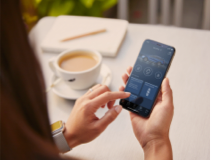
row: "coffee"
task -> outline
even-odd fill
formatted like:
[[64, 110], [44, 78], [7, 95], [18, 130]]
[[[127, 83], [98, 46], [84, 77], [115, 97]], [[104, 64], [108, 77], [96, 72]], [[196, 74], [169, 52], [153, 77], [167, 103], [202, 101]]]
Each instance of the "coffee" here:
[[67, 55], [66, 56], [61, 58], [59, 64], [59, 66], [63, 69], [67, 71], [74, 72], [78, 72], [87, 70], [95, 66], [98, 62], [98, 61], [96, 56], [92, 54], [76, 53], [75, 54]]

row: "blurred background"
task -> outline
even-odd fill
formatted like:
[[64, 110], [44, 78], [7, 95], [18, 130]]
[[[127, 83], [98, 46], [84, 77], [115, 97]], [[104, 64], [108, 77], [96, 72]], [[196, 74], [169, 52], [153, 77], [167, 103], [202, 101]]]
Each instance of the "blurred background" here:
[[42, 17], [49, 16], [69, 15], [88, 16], [98, 17], [113, 18], [124, 19], [129, 21], [129, 23], [149, 24], [160, 25], [165, 25], [181, 27], [196, 29], [201, 29], [210, 30], [210, 0], [21, 0], [21, 5], [23, 14], [23, 18], [26, 24], [29, 31]]

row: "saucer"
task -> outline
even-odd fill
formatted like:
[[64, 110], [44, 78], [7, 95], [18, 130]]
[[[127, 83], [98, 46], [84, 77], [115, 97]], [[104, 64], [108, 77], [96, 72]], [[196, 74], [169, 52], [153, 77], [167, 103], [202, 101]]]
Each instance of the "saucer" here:
[[[51, 90], [57, 95], [60, 97], [67, 99], [73, 100], [77, 99], [85, 94], [89, 89], [90, 88], [83, 90], [76, 90], [72, 89], [67, 85], [66, 85], [64, 81], [60, 80]], [[99, 84], [103, 84], [107, 86], [109, 86], [111, 81], [112, 77], [111, 71], [107, 65], [103, 64], [102, 63], [100, 74], [94, 85]], [[51, 80], [51, 84], [57, 80], [59, 78], [54, 75]]]

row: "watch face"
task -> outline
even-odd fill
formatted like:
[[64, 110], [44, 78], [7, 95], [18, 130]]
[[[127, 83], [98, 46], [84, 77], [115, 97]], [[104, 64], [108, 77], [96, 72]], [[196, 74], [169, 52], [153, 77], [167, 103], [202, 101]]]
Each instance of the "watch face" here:
[[53, 133], [58, 130], [62, 129], [63, 125], [62, 121], [58, 121], [54, 123], [51, 125], [51, 128]]

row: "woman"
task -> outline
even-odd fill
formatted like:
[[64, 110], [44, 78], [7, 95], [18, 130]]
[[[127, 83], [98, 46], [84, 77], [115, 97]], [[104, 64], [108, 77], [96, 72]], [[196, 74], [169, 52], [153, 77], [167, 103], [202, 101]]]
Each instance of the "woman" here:
[[[60, 159], [58, 150], [53, 140], [51, 132], [47, 110], [47, 105], [45, 92], [45, 87], [41, 69], [35, 55], [30, 47], [24, 25], [21, 16], [19, 3], [15, 0], [6, 0], [1, 3], [1, 63], [0, 71], [1, 89], [1, 152], [1, 159]], [[118, 105], [114, 106], [114, 100], [128, 97], [130, 93], [123, 92], [124, 88], [122, 85], [119, 92], [111, 92], [108, 87], [101, 85], [96, 85], [83, 96], [77, 100], [66, 124], [66, 128], [64, 135], [71, 149], [81, 144], [90, 142], [102, 133], [106, 128], [118, 115], [121, 111], [122, 107]], [[167, 77], [162, 84], [161, 92], [158, 98], [154, 109], [149, 119], [143, 118], [132, 113], [130, 115], [134, 133], [144, 152], [146, 160], [157, 159], [167, 160], [172, 159], [172, 153], [171, 144], [169, 138], [169, 130], [173, 114], [173, 100], [172, 93]], [[98, 108], [104, 106], [106, 103], [109, 109], [103, 118], [99, 119], [94, 114]], [[124, 83], [127, 83], [128, 75], [124, 74], [122, 78]], [[129, 75], [133, 67], [129, 67], [127, 71]]]

